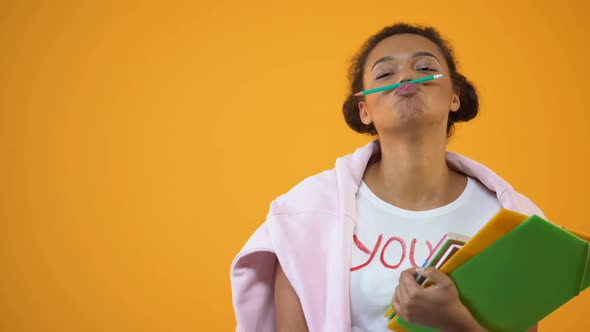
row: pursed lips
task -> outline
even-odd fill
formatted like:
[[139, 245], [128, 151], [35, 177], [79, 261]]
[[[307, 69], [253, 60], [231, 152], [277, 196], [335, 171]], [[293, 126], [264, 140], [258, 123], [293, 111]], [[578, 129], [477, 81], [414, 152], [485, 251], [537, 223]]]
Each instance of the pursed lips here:
[[420, 88], [418, 84], [410, 83], [405, 83], [395, 89], [395, 94], [398, 95], [406, 95], [411, 94], [415, 92]]

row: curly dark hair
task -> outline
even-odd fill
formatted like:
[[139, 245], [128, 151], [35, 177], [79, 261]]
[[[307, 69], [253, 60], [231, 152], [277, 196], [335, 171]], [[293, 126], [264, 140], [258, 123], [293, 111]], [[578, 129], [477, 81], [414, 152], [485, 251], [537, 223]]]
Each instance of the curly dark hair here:
[[350, 91], [346, 99], [343, 104], [343, 113], [345, 120], [349, 127], [359, 133], [364, 133], [372, 135], [377, 135], [377, 130], [373, 124], [366, 125], [361, 121], [359, 113], [358, 103], [363, 97], [357, 97], [353, 96], [354, 93], [364, 90], [363, 81], [363, 73], [369, 53], [383, 40], [394, 35], [403, 34], [412, 34], [422, 36], [431, 41], [438, 46], [444, 57], [448, 65], [451, 77], [452, 86], [459, 91], [460, 103], [459, 109], [455, 112], [449, 112], [449, 116], [447, 124], [447, 137], [451, 137], [454, 129], [455, 122], [465, 122], [471, 120], [478, 114], [479, 106], [478, 96], [474, 86], [462, 74], [458, 72], [452, 48], [448, 42], [442, 38], [439, 32], [435, 28], [404, 23], [399, 23], [384, 28], [380, 31], [368, 39], [362, 46], [358, 52], [352, 59], [348, 72], [349, 87]]

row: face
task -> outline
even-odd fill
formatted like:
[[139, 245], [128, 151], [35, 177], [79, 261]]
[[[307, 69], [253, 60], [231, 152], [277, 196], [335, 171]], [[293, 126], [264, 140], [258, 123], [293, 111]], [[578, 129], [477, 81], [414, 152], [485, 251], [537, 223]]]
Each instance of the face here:
[[374, 124], [380, 136], [410, 131], [414, 133], [427, 130], [443, 130], [446, 137], [446, 125], [449, 112], [456, 112], [460, 106], [458, 93], [452, 87], [448, 66], [438, 46], [424, 37], [411, 34], [401, 34], [389, 37], [380, 42], [369, 54], [365, 65], [363, 77], [364, 89], [369, 89], [436, 74], [443, 74], [443, 78], [415, 85], [375, 93], [364, 96], [364, 100], [358, 103], [361, 121], [365, 124]]

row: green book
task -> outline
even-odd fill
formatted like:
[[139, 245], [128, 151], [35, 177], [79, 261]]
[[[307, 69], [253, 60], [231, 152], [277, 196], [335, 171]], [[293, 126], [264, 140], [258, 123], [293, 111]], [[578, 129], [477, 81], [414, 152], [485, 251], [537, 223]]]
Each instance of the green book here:
[[[458, 268], [449, 275], [458, 289], [461, 300], [481, 325], [492, 331], [520, 332], [525, 331], [590, 286], [590, 246], [588, 237], [570, 232], [535, 215], [533, 215], [515, 228]], [[398, 317], [398, 324], [411, 331], [422, 332], [437, 330], [407, 323]]]

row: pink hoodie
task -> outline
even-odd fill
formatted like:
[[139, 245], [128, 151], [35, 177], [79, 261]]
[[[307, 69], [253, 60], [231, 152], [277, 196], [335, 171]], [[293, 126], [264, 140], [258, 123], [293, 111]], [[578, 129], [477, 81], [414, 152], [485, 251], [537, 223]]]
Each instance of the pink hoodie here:
[[[349, 278], [353, 233], [356, 217], [355, 195], [370, 157], [378, 148], [378, 143], [374, 141], [364, 147], [357, 149], [354, 153], [337, 159], [335, 168], [307, 178], [272, 203], [266, 220], [251, 237], [233, 261], [231, 268], [231, 278], [234, 308], [237, 322], [237, 331], [258, 332], [275, 331], [274, 300], [274, 282], [277, 259], [300, 300], [309, 331], [351, 331], [349, 293]], [[536, 214], [544, 218], [542, 213], [528, 198], [518, 193], [505, 181], [485, 166], [458, 154], [447, 152], [446, 156], [447, 164], [461, 173], [477, 179], [496, 194], [503, 207], [527, 215]]]

